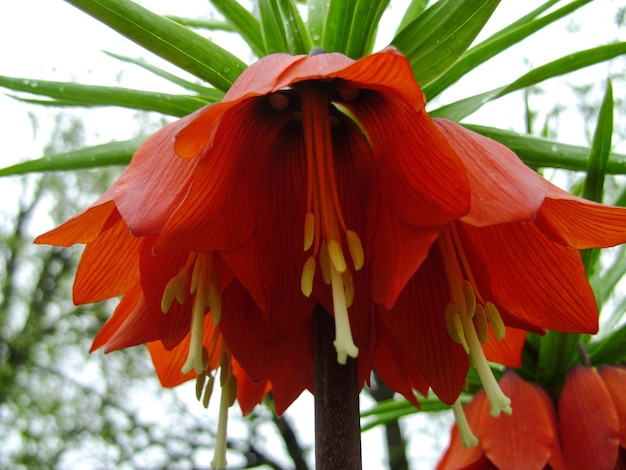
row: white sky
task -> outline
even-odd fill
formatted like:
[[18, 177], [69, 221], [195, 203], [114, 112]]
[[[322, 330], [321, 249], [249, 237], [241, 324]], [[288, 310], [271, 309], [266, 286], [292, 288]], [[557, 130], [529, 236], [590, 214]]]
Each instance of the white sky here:
[[[181, 92], [162, 80], [152, 80], [150, 75], [135, 67], [125, 66], [100, 52], [105, 50], [152, 60], [151, 55], [73, 7], [60, 0], [4, 0], [0, 6], [0, 75], [106, 85], [116, 85], [160, 91]], [[454, 91], [446, 95], [449, 101], [490, 89], [508, 83], [529, 69], [529, 64], [540, 65], [573, 51], [589, 48], [619, 39], [624, 40], [624, 32], [615, 28], [614, 17], [617, 7], [624, 6], [624, 1], [596, 0], [576, 13], [573, 21], [580, 26], [579, 33], [565, 35], [573, 20], [566, 20], [507, 52], [490, 66], [468, 78]], [[56, 111], [27, 105], [0, 94], [0, 168], [22, 160], [39, 157], [51, 129], [52, 117]], [[134, 112], [111, 109], [77, 112], [85, 117], [89, 142], [93, 144], [115, 139], [122, 140], [131, 137], [139, 128], [132, 118]], [[517, 94], [490, 106], [468, 121], [479, 122], [522, 130], [521, 97]], [[143, 0], [142, 4], [157, 13], [196, 17], [208, 17], [210, 13], [208, 0]], [[487, 29], [492, 32], [543, 2], [535, 0], [503, 0]], [[417, 426], [414, 420], [405, 423], [413, 440], [409, 453], [416, 462], [432, 462], [436, 454], [432, 454], [432, 442], [423, 437], [424, 428]], [[364, 469], [380, 468], [382, 434], [370, 431], [363, 436]], [[547, 93], [537, 105], [548, 109], [558, 102], [566, 102], [573, 97], [562, 80], [552, 80], [551, 85], [557, 94]], [[386, 16], [387, 26], [381, 30], [381, 47], [389, 40], [399, 19], [397, 12], [403, 11], [409, 0], [394, 3], [390, 15]], [[581, 82], [603, 83], [612, 68], [604, 63], [574, 77]], [[571, 143], [585, 143], [580, 131], [582, 124], [576, 112], [571, 114], [570, 130], [562, 136]], [[306, 395], [291, 413], [311, 420], [312, 400]], [[34, 135], [29, 115], [30, 111], [36, 113], [42, 130]], [[4, 179], [0, 183], [4, 193], [8, 188], [15, 189], [15, 181]], [[626, 94], [621, 84], [614, 90], [616, 98], [623, 98]], [[311, 428], [304, 439], [311, 443], [313, 434]], [[603, 90], [599, 86], [594, 93], [601, 94]]]

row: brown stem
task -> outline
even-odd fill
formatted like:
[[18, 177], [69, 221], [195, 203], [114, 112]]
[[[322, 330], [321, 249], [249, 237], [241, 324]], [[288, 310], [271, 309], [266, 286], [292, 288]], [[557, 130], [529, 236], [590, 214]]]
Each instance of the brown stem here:
[[333, 317], [318, 305], [313, 314], [314, 356], [315, 428], [316, 470], [361, 470], [361, 454], [359, 402], [359, 392], [357, 360], [349, 357], [346, 364], [342, 365], [337, 362], [337, 355], [334, 345], [335, 329]]

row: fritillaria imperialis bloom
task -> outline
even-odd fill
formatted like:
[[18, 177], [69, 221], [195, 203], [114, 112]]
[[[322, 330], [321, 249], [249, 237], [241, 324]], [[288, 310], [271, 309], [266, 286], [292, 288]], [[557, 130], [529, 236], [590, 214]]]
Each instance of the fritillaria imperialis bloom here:
[[[120, 305], [93, 345], [110, 350], [156, 340], [168, 352], [155, 354], [158, 369], [182, 362], [184, 374], [171, 383], [225, 366], [239, 379], [261, 385], [245, 399], [252, 403], [271, 387], [282, 409], [303, 389], [313, 387], [311, 314], [318, 304], [335, 317], [337, 361], [358, 358], [360, 383], [365, 382], [374, 366], [390, 386], [415, 402], [414, 389], [426, 393], [430, 387], [447, 403], [456, 402], [471, 362], [478, 369], [493, 404], [492, 414], [510, 410], [509, 399], [500, 391], [487, 366], [487, 359], [516, 366], [526, 330], [596, 331], [598, 312], [577, 250], [626, 241], [626, 211], [588, 202], [560, 191], [528, 168], [509, 150], [454, 123], [430, 118], [408, 61], [392, 48], [356, 61], [337, 53], [296, 56], [276, 53], [250, 65], [222, 100], [163, 128], [143, 144], [120, 179], [93, 205], [36, 241], [60, 245], [87, 243], [74, 288], [75, 302], [82, 303], [123, 295]], [[182, 343], [186, 351], [185, 361], [178, 361]]]
[[507, 372], [500, 381], [501, 389], [512, 398], [521, 412], [495, 420], [485, 411], [489, 405], [483, 390], [479, 391], [465, 409], [468, 420], [480, 442], [479, 446], [463, 449], [461, 434], [456, 426], [452, 430], [450, 446], [439, 464], [440, 469], [489, 469], [493, 468], [530, 469], [606, 469], [623, 468], [626, 464], [626, 401], [624, 394], [626, 383], [626, 369], [622, 366], [602, 366], [598, 369], [577, 366], [569, 371], [555, 409], [555, 402], [541, 386], [524, 381], [512, 371]]

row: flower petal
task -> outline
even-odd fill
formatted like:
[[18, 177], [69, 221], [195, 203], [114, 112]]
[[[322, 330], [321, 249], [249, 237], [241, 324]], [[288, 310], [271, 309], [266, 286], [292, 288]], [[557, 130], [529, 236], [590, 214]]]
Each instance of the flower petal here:
[[626, 389], [626, 367], [622, 366], [601, 366], [598, 370], [601, 377], [613, 402], [618, 418], [620, 424], [619, 435], [620, 446], [626, 449], [626, 394], [624, 393]]
[[507, 372], [499, 382], [501, 389], [510, 398], [514, 410], [511, 416], [504, 415], [494, 418], [488, 413], [484, 413], [480, 418], [482, 422], [477, 430], [477, 436], [489, 460], [498, 468], [516, 469], [523, 470], [535, 468], [539, 469], [544, 468], [551, 456], [554, 442], [558, 440], [554, 407], [549, 396], [541, 387], [528, 383], [512, 372]]
[[106, 353], [156, 340], [159, 335], [143, 295], [140, 285], [138, 283], [124, 295], [113, 314], [99, 331], [93, 341], [90, 351], [91, 353], [104, 345]]
[[497, 339], [490, 324], [489, 326], [489, 336], [487, 342], [483, 347], [487, 360], [493, 362], [500, 364], [506, 367], [516, 368], [521, 367], [521, 355], [525, 342], [527, 331], [509, 327], [505, 327], [505, 337], [500, 340]]
[[447, 331], [444, 318], [444, 310], [451, 297], [439, 250], [434, 246], [428, 257], [400, 295], [393, 309], [389, 311], [379, 310], [380, 317], [390, 333], [417, 365], [425, 379], [440, 399], [446, 403], [451, 404], [456, 400], [464, 384], [469, 364], [466, 354], [461, 345], [453, 342]]
[[626, 242], [626, 209], [622, 208], [603, 205], [574, 196], [550, 184], [550, 190], [547, 197], [538, 213], [535, 223], [539, 229], [556, 242], [579, 249], [598, 247], [608, 247]]
[[540, 206], [548, 190], [548, 184], [546, 180], [529, 168], [509, 149], [493, 140], [470, 131], [451, 121], [435, 118], [435, 123], [459, 156], [463, 162], [471, 188], [471, 200], [470, 211], [460, 220], [471, 225], [480, 226], [502, 223], [532, 220]]
[[619, 423], [613, 402], [601, 377], [595, 369], [577, 366], [568, 373], [559, 401], [560, 432], [564, 459], [568, 468], [603, 469], [613, 469], [617, 461], [619, 441]]
[[556, 243], [547, 238], [532, 224], [510, 223], [481, 228], [477, 228], [464, 224], [458, 226], [471, 267], [482, 295], [496, 304], [506, 325], [527, 330], [546, 328], [566, 332], [577, 332], [596, 333], [598, 325], [598, 317], [595, 299], [591, 289], [578, 251]]
[[78, 267], [73, 289], [74, 293], [74, 303], [77, 305], [101, 301], [123, 294], [139, 282], [139, 256], [141, 244], [141, 239], [133, 236], [117, 210], [114, 210], [98, 238], [87, 244]]

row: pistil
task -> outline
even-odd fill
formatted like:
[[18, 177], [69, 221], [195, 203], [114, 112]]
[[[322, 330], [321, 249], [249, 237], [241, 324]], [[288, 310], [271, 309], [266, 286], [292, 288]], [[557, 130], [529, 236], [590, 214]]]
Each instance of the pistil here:
[[345, 363], [348, 356], [357, 357], [358, 349], [353, 341], [347, 308], [351, 304], [354, 294], [352, 276], [344, 251], [344, 239], [355, 271], [361, 269], [364, 263], [364, 254], [361, 242], [357, 234], [347, 228], [342, 212], [338, 194], [333, 155], [328, 91], [324, 88], [303, 85], [300, 91], [303, 133], [306, 147], [307, 169], [307, 209], [304, 222], [304, 252], [311, 251], [302, 270], [301, 287], [303, 294], [308, 296], [312, 293], [317, 257], [324, 281], [331, 285], [336, 329], [335, 346], [337, 350], [337, 358], [340, 363]]

